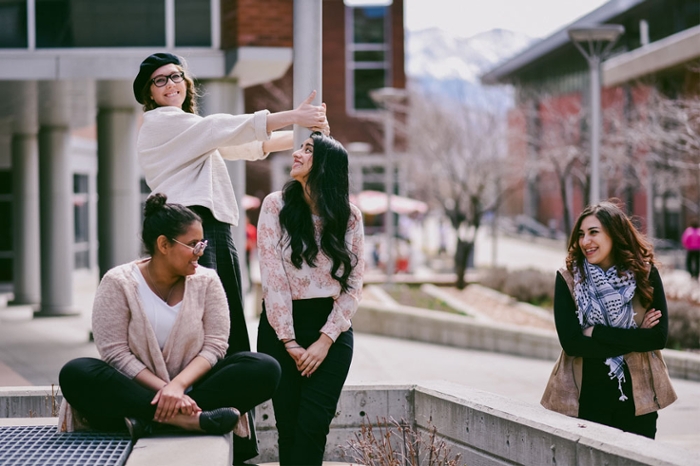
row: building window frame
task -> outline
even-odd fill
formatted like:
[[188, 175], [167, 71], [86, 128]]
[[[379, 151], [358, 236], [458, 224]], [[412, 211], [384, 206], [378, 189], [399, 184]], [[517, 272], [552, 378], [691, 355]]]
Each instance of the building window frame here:
[[[375, 116], [380, 109], [356, 109], [355, 94], [355, 71], [362, 69], [383, 69], [385, 73], [384, 82], [385, 87], [390, 86], [393, 80], [392, 25], [391, 7], [387, 5], [345, 6], [345, 20], [346, 80], [345, 93], [346, 107], [348, 115], [357, 117], [366, 116]], [[355, 43], [354, 10], [368, 8], [384, 8], [386, 12], [384, 18], [384, 44], [360, 43]], [[383, 61], [356, 61], [355, 56], [356, 52], [384, 52]]]

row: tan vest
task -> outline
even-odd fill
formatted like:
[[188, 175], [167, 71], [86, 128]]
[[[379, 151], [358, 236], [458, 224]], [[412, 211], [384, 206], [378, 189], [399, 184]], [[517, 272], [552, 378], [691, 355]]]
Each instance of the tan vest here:
[[[667, 368], [660, 350], [640, 353], [636, 352], [625, 354], [624, 358], [631, 376], [633, 395], [635, 406], [635, 415], [638, 416], [659, 410], [673, 403], [677, 398], [669, 377]], [[569, 356], [563, 350], [554, 366], [540, 404], [546, 408], [573, 417], [578, 417], [579, 400], [582, 378], [582, 358]], [[641, 304], [638, 295], [635, 295], [632, 302], [637, 326], [641, 326], [646, 310]], [[574, 299], [574, 281], [573, 276], [569, 270], [562, 267], [559, 272], [565, 280]]]

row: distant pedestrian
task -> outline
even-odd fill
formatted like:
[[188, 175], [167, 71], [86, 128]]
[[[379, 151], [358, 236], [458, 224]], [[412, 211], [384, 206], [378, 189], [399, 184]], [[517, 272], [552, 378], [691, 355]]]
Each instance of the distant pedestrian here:
[[60, 412], [59, 425], [62, 431], [80, 430], [81, 424], [100, 431], [129, 431], [134, 440], [150, 433], [157, 424], [176, 426], [188, 431], [216, 434], [234, 433], [247, 438], [253, 433], [246, 413], [271, 397], [279, 382], [280, 368], [274, 359], [264, 354], [244, 352], [226, 356], [230, 320], [224, 289], [215, 271], [197, 264], [207, 246], [200, 217], [188, 208], [178, 204], [167, 204], [165, 195], [156, 193], [146, 201], [142, 239], [149, 257], [113, 268], [105, 274], [96, 292], [92, 317], [95, 344], [101, 358], [78, 358], [67, 363], [60, 372], [59, 380], [64, 399]]
[[579, 217], [570, 236], [565, 268], [559, 270], [556, 280], [554, 307], [556, 328], [563, 351], [555, 366], [542, 399], [543, 406], [552, 410], [652, 438], [656, 435], [657, 411], [675, 401], [676, 397], [660, 352], [667, 342], [668, 314], [662, 281], [654, 264], [653, 247], [636, 229], [621, 209], [610, 201], [586, 207]]
[[687, 252], [686, 261], [686, 267], [692, 278], [697, 280], [700, 273], [700, 229], [697, 221], [693, 221], [690, 225], [684, 232], [682, 236], [682, 243]]
[[291, 178], [281, 192], [270, 193], [263, 202], [258, 225], [258, 241], [264, 303], [258, 330], [258, 351], [272, 355], [282, 366], [282, 377], [279, 388], [272, 398], [278, 432], [279, 461], [281, 465], [322, 465], [330, 423], [336, 415], [337, 404], [350, 367], [353, 351], [353, 335], [351, 320], [357, 309], [362, 294], [364, 265], [364, 235], [361, 211], [349, 203], [348, 153], [337, 141], [319, 133], [313, 133], [293, 155]]

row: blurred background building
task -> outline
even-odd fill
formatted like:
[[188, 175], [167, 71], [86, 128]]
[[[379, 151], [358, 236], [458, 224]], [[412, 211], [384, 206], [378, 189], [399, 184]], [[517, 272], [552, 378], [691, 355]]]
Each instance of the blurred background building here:
[[[141, 61], [152, 52], [167, 51], [183, 56], [202, 91], [201, 113], [244, 113], [266, 108], [275, 111], [292, 108], [293, 1], [285, 0], [4, 0], [0, 4], [0, 291], [13, 291], [15, 303], [36, 304], [40, 313], [51, 315], [72, 314], [72, 273], [76, 268], [104, 272], [114, 266], [140, 256], [140, 206], [150, 192], [140, 174], [135, 147], [141, 112], [130, 89]], [[383, 136], [379, 110], [368, 92], [375, 88], [405, 86], [404, 57], [403, 0], [366, 2], [323, 0], [323, 101], [327, 103], [333, 136], [347, 146], [361, 148], [353, 169], [355, 191], [383, 178]], [[229, 161], [229, 170], [239, 201], [246, 192], [261, 198], [286, 180], [285, 161], [278, 162], [272, 159], [247, 165]], [[244, 221], [238, 238], [244, 238]]]
[[566, 27], [534, 44], [482, 75], [484, 84], [512, 84], [516, 89], [516, 105], [509, 115], [511, 161], [521, 166], [526, 178], [521, 189], [509, 199], [504, 209], [506, 215], [521, 213], [566, 231], [577, 214], [585, 206], [590, 178], [586, 165], [588, 132], [587, 119], [589, 75], [587, 62], [567, 36], [567, 28], [619, 23], [626, 29], [602, 68], [603, 139], [602, 144], [602, 198], [617, 197], [625, 203], [630, 214], [635, 215], [641, 227], [652, 237], [677, 241], [688, 222], [700, 214], [700, 155], [690, 128], [680, 128], [685, 118], [694, 129], [697, 122], [695, 99], [698, 93], [698, 61], [700, 54], [700, 2], [693, 0], [612, 0]]

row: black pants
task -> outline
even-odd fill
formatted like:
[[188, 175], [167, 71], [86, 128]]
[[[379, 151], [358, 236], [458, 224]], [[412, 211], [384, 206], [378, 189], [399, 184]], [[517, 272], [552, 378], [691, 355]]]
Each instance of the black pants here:
[[[124, 417], [132, 417], [152, 421], [157, 406], [150, 404], [156, 393], [127, 377], [103, 361], [92, 358], [78, 358], [67, 363], [62, 369], [59, 376], [60, 387], [66, 400], [85, 417], [94, 429], [106, 431], [125, 431]], [[211, 410], [221, 407], [234, 407], [242, 413], [252, 410], [259, 404], [271, 398], [279, 382], [280, 376], [280, 365], [271, 357], [259, 353], [241, 352], [222, 359], [196, 383], [188, 394], [203, 410]]]
[[202, 218], [204, 234], [204, 239], [208, 240], [208, 245], [199, 261], [201, 265], [216, 270], [223, 285], [228, 301], [231, 325], [227, 355], [233, 354], [239, 351], [251, 351], [245, 318], [241, 281], [241, 275], [238, 254], [232, 237], [230, 224], [221, 222], [216, 219], [208, 208], [200, 206], [188, 206]]
[[632, 389], [631, 377], [628, 368], [624, 365], [625, 381], [622, 385], [623, 391], [627, 397], [626, 401], [619, 401], [620, 393], [617, 379], [610, 379], [607, 375], [608, 368], [604, 364], [604, 359], [590, 360], [584, 358], [583, 369], [583, 380], [579, 402], [579, 418], [617, 428], [623, 431], [641, 435], [653, 439], [655, 438], [658, 413], [654, 412], [639, 416], [635, 416], [635, 407]]
[[698, 278], [700, 271], [700, 250], [687, 250], [686, 264], [687, 270], [693, 278]]
[[[331, 347], [325, 360], [310, 377], [303, 377], [268, 322], [263, 303], [263, 308], [258, 333], [258, 351], [271, 355], [279, 362], [282, 369], [282, 376], [278, 390], [272, 398], [279, 438], [279, 461], [281, 466], [298, 465], [321, 465], [331, 421], [335, 415], [338, 401], [351, 364], [353, 349], [353, 334], [352, 329], [342, 333]], [[319, 331], [325, 323], [333, 305], [333, 298], [319, 298], [307, 300], [293, 301], [294, 328], [297, 342], [304, 347], [308, 347], [320, 337]]]

